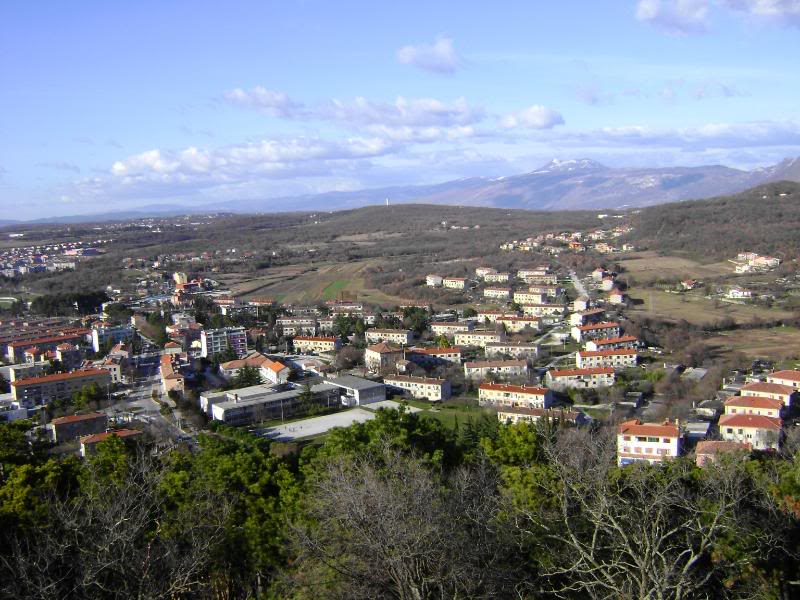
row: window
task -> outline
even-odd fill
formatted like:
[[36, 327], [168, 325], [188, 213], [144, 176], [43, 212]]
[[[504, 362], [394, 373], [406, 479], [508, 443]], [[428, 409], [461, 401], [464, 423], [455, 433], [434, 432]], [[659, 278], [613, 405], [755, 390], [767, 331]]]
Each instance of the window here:
[[646, 439], [648, 438], [644, 437], [637, 436], [636, 439], [637, 442], [645, 442], [648, 440]]
[[656, 437], [648, 437], [647, 440], [648, 442], [653, 443], [658, 443], [659, 439]]
[[727, 432], [728, 434], [732, 434], [733, 433], [733, 429], [731, 428], [727, 428]]
[[631, 441], [631, 436], [625, 436], [623, 437], [624, 441]]

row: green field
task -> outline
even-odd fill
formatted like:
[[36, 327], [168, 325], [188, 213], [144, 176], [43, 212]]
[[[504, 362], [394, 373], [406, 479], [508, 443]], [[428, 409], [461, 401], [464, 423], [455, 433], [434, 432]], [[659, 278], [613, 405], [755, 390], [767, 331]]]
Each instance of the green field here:
[[322, 292], [322, 298], [326, 300], [336, 299], [338, 293], [341, 291], [351, 283], [351, 280], [347, 279], [337, 279], [328, 285]]

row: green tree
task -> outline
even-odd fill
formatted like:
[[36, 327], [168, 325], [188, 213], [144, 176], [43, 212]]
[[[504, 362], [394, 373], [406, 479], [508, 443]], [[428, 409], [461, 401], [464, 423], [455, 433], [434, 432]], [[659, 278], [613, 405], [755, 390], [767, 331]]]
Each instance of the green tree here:
[[232, 382], [235, 388], [240, 388], [263, 384], [264, 381], [259, 371], [256, 367], [245, 365], [239, 369]]

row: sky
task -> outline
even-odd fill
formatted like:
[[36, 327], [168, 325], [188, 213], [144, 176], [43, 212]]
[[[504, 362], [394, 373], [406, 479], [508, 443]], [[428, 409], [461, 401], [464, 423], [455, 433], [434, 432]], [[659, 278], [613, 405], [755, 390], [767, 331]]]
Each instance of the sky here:
[[551, 159], [590, 158], [613, 167], [726, 165], [749, 170], [800, 155], [800, 0], [563, 0], [559, 2], [407, 1], [397, 3], [317, 0], [206, 1], [140, 0], [134, 2], [1, 0], [0, 5], [0, 220], [124, 210], [151, 205], [213, 205], [217, 201], [275, 199], [275, 210], [286, 210], [283, 197], [310, 193], [429, 183], [474, 176], [496, 177], [532, 171]]

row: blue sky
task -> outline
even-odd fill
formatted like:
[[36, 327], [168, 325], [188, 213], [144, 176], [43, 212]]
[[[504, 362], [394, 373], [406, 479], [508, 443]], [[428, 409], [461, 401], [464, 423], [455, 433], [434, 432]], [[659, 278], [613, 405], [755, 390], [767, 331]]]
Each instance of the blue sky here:
[[800, 0], [634, 0], [538, 2], [423, 2], [237, 1], [37, 2], [5, 0], [0, 10], [0, 218], [33, 218], [47, 214], [78, 214], [156, 204], [204, 205], [219, 200], [271, 198], [304, 193], [435, 182], [467, 176], [498, 176], [530, 171], [552, 158], [592, 158], [614, 167], [718, 164], [754, 169], [800, 153]]

